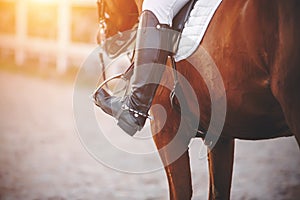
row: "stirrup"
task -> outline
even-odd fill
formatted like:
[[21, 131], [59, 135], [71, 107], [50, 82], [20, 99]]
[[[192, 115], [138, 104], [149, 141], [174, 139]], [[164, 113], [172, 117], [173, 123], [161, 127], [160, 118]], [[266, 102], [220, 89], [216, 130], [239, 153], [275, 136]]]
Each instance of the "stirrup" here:
[[152, 117], [154, 116], [151, 116], [148, 114], [143, 113], [128, 107], [126, 104], [123, 104], [121, 108], [123, 111], [128, 111], [132, 112], [134, 117], [138, 118], [139, 116], [150, 119], [151, 120], [155, 119]]

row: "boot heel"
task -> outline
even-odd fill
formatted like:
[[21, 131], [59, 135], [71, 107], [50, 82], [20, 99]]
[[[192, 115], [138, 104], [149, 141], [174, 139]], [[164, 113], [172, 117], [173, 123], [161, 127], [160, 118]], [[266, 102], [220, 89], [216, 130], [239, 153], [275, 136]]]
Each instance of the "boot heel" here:
[[130, 125], [123, 120], [121, 119], [120, 118], [117, 124], [118, 126], [128, 134], [131, 136], [132, 136], [139, 130], [138, 126], [134, 127], [131, 125]]

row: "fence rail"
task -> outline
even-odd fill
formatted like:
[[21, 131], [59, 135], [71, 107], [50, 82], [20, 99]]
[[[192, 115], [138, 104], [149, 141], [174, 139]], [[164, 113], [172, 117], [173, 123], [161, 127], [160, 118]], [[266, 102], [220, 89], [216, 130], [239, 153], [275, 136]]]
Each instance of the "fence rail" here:
[[[17, 65], [22, 65], [25, 63], [28, 56], [33, 54], [41, 60], [46, 56], [53, 57], [55, 58], [56, 68], [59, 73], [64, 73], [70, 65], [70, 63], [74, 63], [78, 66], [96, 46], [94, 38], [97, 29], [96, 0], [52, 0], [5, 0], [7, 1], [0, 0], [0, 4], [10, 4], [15, 9], [8, 13], [9, 16], [3, 17], [0, 10], [0, 17], [14, 19], [7, 24], [13, 24], [13, 32], [8, 33], [0, 30], [0, 48], [12, 50], [14, 54], [14, 60]], [[42, 36], [29, 34], [29, 24], [34, 24], [39, 21], [43, 24], [43, 27], [35, 27], [38, 28], [42, 28], [44, 32], [47, 32], [49, 20], [39, 19], [43, 17], [38, 14], [43, 14], [43, 10], [39, 12], [38, 11], [43, 8], [47, 13], [47, 6], [55, 6], [55, 12], [48, 13], [48, 18], [52, 16], [55, 21], [53, 23], [56, 31], [55, 36], [51, 38], [46, 38]], [[88, 35], [88, 41], [74, 41], [72, 35], [77, 34], [77, 38], [80, 37], [81, 32], [76, 33], [76, 30], [82, 31]], [[29, 14], [33, 15], [35, 18], [28, 18]], [[81, 22], [73, 22], [77, 19], [81, 19]], [[86, 12], [79, 9], [88, 9]], [[85, 31], [80, 28], [85, 26]], [[53, 25], [49, 27], [53, 29]], [[35, 13], [35, 8], [37, 12]]]

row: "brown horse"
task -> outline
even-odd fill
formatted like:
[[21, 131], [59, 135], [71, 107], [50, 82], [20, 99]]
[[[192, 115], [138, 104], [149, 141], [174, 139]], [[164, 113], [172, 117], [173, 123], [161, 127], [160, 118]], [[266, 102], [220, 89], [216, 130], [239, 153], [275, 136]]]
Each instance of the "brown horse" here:
[[[201, 118], [200, 123], [205, 129], [209, 126], [211, 114], [211, 104], [210, 95], [204, 79], [209, 78], [213, 83], [215, 75], [211, 70], [209, 77], [203, 77], [196, 71], [207, 71], [212, 59], [215, 63], [223, 79], [227, 101], [227, 110], [225, 124], [220, 138], [215, 146], [208, 152], [209, 170], [210, 174], [209, 199], [229, 199], [232, 175], [234, 144], [234, 138], [252, 140], [267, 139], [294, 135], [300, 146], [300, 92], [299, 88], [300, 82], [300, 29], [299, 25], [300, 17], [300, 2], [296, 0], [223, 0], [211, 22], [198, 50], [190, 59], [198, 65], [193, 67], [190, 62], [184, 61], [177, 63], [177, 69], [190, 83], [196, 93], [201, 111]], [[169, 98], [170, 91], [161, 86], [157, 91], [153, 104], [162, 104], [166, 110], [168, 118], [162, 128], [160, 120], [160, 113], [155, 110], [151, 110], [156, 120], [152, 122], [152, 131], [156, 133], [154, 138], [157, 148], [161, 149], [173, 139], [177, 129], [176, 125], [180, 123], [180, 113], [172, 109]], [[174, 162], [165, 167], [169, 185], [171, 199], [190, 199], [192, 195], [191, 177], [188, 150]], [[141, 12], [142, 0], [106, 0], [108, 14], [110, 14], [110, 21], [121, 30], [129, 29], [137, 20], [136, 15], [126, 15], [126, 13]], [[167, 163], [171, 153], [167, 150], [159, 152], [163, 161]], [[172, 82], [173, 75], [166, 71], [163, 78], [162, 82]], [[202, 53], [206, 51], [209, 57]], [[181, 145], [188, 145], [184, 141]], [[214, 92], [218, 93], [217, 86]], [[191, 110], [194, 104], [190, 104]]]

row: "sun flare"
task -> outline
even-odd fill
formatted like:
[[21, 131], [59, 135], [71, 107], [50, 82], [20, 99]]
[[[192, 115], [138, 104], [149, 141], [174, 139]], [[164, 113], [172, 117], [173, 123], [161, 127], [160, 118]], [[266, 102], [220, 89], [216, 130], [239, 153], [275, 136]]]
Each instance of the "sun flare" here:
[[49, 4], [58, 2], [58, 0], [29, 0], [30, 2], [35, 3], [42, 3]]

